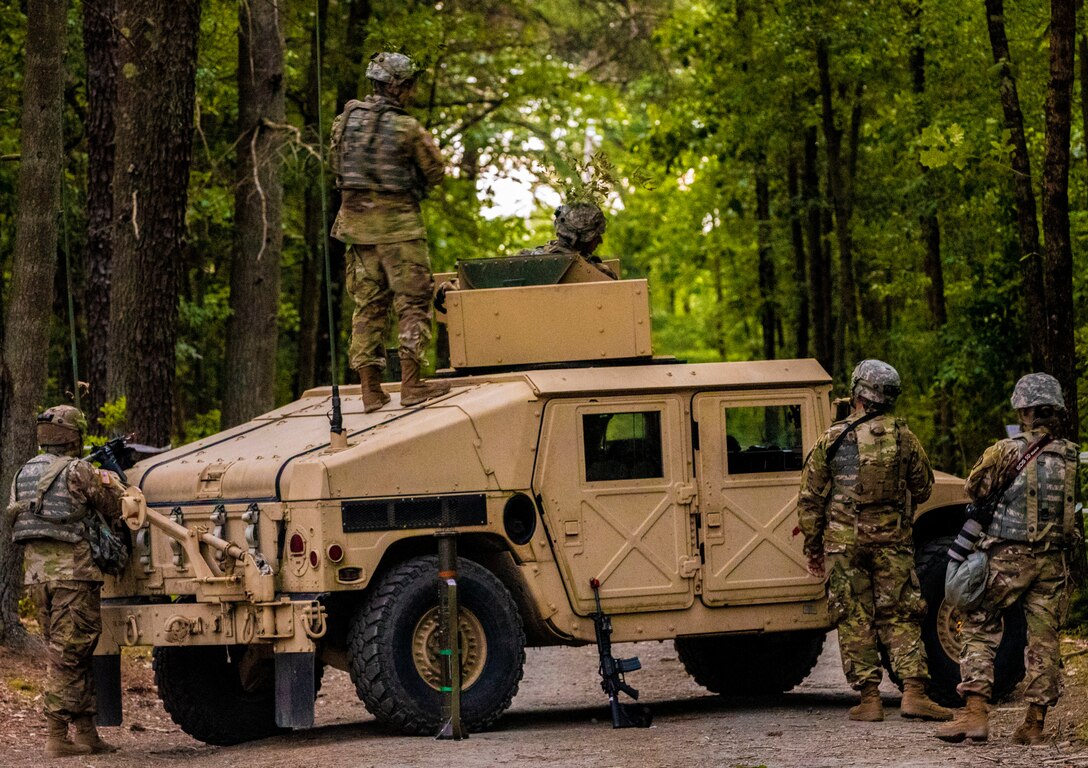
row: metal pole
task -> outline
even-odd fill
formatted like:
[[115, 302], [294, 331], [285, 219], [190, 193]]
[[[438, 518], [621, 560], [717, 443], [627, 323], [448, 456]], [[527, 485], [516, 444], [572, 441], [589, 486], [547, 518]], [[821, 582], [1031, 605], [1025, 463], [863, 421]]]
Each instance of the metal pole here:
[[442, 725], [436, 738], [440, 740], [460, 740], [469, 738], [467, 730], [463, 728], [461, 720], [461, 657], [459, 635], [459, 611], [457, 577], [457, 532], [450, 530], [442, 530], [435, 533], [438, 539], [438, 558], [440, 589], [440, 607], [442, 623], [442, 641], [439, 653], [443, 657], [442, 702]]

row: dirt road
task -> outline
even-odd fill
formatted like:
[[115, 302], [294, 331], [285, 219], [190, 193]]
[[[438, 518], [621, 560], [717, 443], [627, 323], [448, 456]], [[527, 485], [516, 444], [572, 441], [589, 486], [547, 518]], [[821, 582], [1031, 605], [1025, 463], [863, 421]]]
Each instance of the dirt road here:
[[[358, 701], [346, 673], [328, 671], [317, 704], [315, 729], [231, 748], [213, 748], [194, 741], [176, 729], [154, 697], [146, 660], [126, 665], [125, 726], [103, 730], [103, 735], [123, 748], [117, 755], [56, 761], [56, 765], [131, 768], [149, 766], [294, 768], [301, 766], [358, 768], [404, 766], [481, 768], [500, 765], [610, 768], [614, 766], [701, 766], [791, 768], [838, 768], [844, 766], [895, 766], [901, 768], [940, 766], [1018, 766], [1037, 768], [1088, 766], [1088, 746], [1074, 737], [1084, 719], [1085, 691], [1074, 684], [1050, 719], [1048, 732], [1057, 736], [1044, 746], [1031, 748], [1009, 745], [1008, 738], [1024, 710], [1019, 702], [999, 706], [994, 719], [996, 739], [985, 746], [947, 745], [932, 737], [933, 725], [899, 718], [897, 690], [885, 681], [886, 722], [873, 724], [849, 723], [845, 715], [854, 698], [844, 684], [833, 633], [817, 668], [804, 684], [787, 695], [767, 702], [725, 700], [709, 695], [687, 677], [670, 642], [619, 646], [616, 653], [640, 655], [645, 668], [629, 676], [653, 710], [656, 724], [651, 729], [612, 730], [596, 674], [594, 648], [530, 650], [521, 690], [499, 730], [454, 743], [389, 735], [373, 720]], [[0, 764], [14, 768], [49, 764], [40, 758], [43, 733], [32, 697], [24, 694], [3, 724]]]

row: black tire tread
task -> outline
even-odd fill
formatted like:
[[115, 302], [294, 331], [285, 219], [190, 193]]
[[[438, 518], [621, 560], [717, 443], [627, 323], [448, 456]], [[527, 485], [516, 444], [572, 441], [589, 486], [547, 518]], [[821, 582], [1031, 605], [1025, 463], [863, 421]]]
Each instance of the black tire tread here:
[[[434, 735], [439, 724], [434, 712], [421, 710], [405, 697], [401, 697], [390, 682], [385, 667], [388, 658], [382, 651], [383, 626], [394, 603], [408, 587], [419, 580], [433, 580], [438, 569], [436, 556], [424, 556], [408, 560], [391, 569], [376, 587], [352, 624], [348, 636], [349, 667], [358, 695], [368, 710], [378, 719], [407, 735]], [[525, 659], [525, 634], [516, 605], [504, 586], [490, 571], [462, 557], [458, 565], [463, 578], [471, 570], [474, 577], [489, 581], [493, 590], [516, 620], [515, 636], [506, 640], [516, 643], [518, 655], [517, 678], [512, 687], [493, 702], [486, 712], [472, 715], [463, 711], [463, 725], [471, 732], [485, 731], [492, 727], [510, 706], [519, 686]]]
[[753, 696], [782, 694], [801, 683], [812, 670], [823, 648], [825, 633], [821, 630], [749, 635], [677, 638], [674, 643], [679, 659], [687, 671], [698, 684], [717, 694]]

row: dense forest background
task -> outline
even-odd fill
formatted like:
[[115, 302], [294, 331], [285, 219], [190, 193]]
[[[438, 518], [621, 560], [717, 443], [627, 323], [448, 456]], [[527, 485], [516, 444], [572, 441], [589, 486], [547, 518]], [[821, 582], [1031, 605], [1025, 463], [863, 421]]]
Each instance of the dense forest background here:
[[[961, 473], [1013, 418], [1007, 399], [1015, 380], [1030, 369], [1050, 369], [1072, 394], [1070, 409], [1084, 432], [1085, 239], [1088, 234], [1088, 37], [1069, 0], [949, 3], [932, 0], [436, 0], [184, 0], [162, 4], [149, 0], [0, 0], [0, 311], [0, 430], [73, 392], [73, 355], [89, 388], [82, 400], [100, 433], [136, 429], [141, 442], [186, 442], [252, 416], [331, 380], [323, 247], [338, 201], [324, 164], [329, 126], [346, 100], [366, 94], [365, 64], [375, 50], [401, 50], [426, 68], [410, 110], [436, 134], [448, 162], [448, 179], [424, 205], [433, 266], [447, 271], [460, 259], [499, 255], [550, 239], [551, 213], [577, 164], [605, 156], [615, 178], [602, 253], [622, 257], [625, 274], [651, 280], [656, 353], [697, 361], [816, 356], [842, 386], [858, 358], [879, 357], [897, 366], [905, 382], [900, 407], [940, 468]], [[351, 302], [343, 296], [343, 251], [334, 240], [328, 252], [340, 382], [356, 382], [343, 361]], [[7, 440], [4, 472], [26, 447]]]

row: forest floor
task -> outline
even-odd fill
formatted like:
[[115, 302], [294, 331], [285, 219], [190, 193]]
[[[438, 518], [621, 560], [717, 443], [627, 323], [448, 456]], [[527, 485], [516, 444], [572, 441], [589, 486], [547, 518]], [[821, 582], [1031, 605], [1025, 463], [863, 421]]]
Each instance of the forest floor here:
[[530, 649], [520, 691], [499, 729], [458, 743], [392, 735], [375, 722], [359, 702], [347, 674], [328, 669], [316, 706], [315, 728], [230, 748], [209, 747], [188, 737], [169, 719], [156, 696], [149, 652], [139, 649], [123, 658], [124, 726], [101, 729], [103, 737], [122, 748], [117, 754], [50, 761], [41, 758], [45, 730], [38, 712], [44, 668], [41, 652], [0, 652], [0, 766], [11, 767], [58, 765], [130, 768], [149, 766], [184, 766], [188, 768], [250, 768], [431, 766], [477, 768], [501, 765], [611, 768], [615, 766], [700, 766], [790, 768], [989, 766], [1048, 768], [1088, 765], [1088, 642], [1065, 640], [1067, 690], [1048, 720], [1048, 743], [1037, 747], [1015, 746], [1008, 741], [1025, 708], [1016, 698], [995, 708], [991, 741], [984, 745], [948, 745], [933, 737], [934, 724], [901, 719], [897, 710], [899, 694], [886, 680], [882, 687], [888, 717], [881, 723], [852, 723], [845, 712], [855, 699], [843, 680], [833, 633], [815, 670], [803, 684], [788, 694], [765, 701], [726, 699], [708, 694], [685, 674], [671, 643], [643, 643], [619, 647], [622, 655], [639, 654], [645, 668], [629, 676], [655, 714], [654, 726], [647, 730], [612, 730], [598, 682], [594, 647]]

